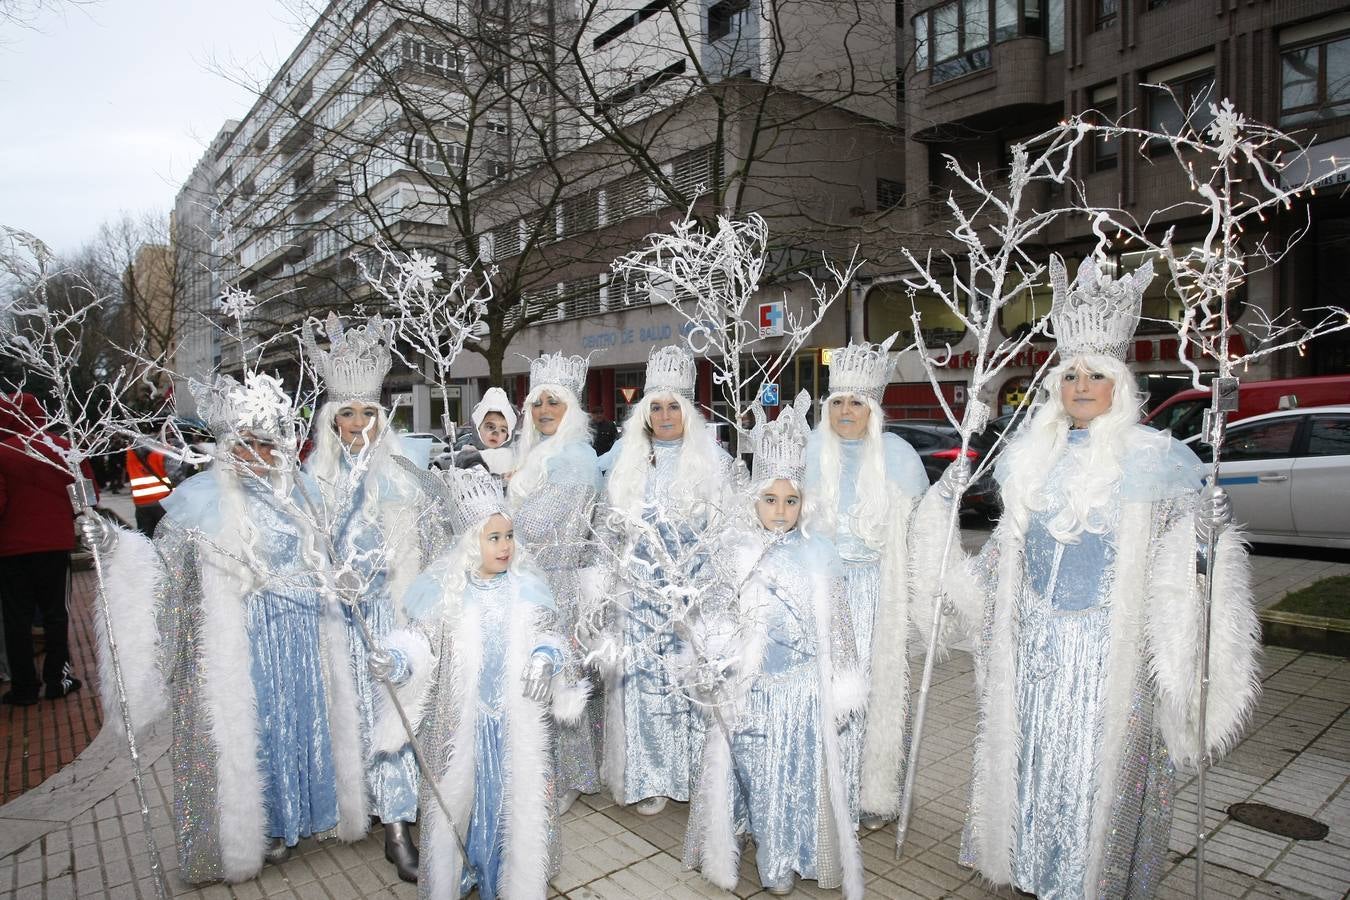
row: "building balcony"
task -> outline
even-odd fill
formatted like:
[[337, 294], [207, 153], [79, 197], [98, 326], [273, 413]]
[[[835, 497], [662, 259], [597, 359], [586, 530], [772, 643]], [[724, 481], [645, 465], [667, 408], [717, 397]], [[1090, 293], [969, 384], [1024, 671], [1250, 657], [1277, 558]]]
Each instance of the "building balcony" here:
[[909, 133], [918, 141], [937, 140], [949, 126], [963, 126], [986, 132], [1015, 127], [1031, 118], [1038, 118], [1050, 107], [1063, 104], [1063, 72], [1059, 56], [1048, 56], [1046, 40], [1036, 37], [1021, 37], [985, 46], [946, 60], [938, 61], [908, 77], [905, 102]]

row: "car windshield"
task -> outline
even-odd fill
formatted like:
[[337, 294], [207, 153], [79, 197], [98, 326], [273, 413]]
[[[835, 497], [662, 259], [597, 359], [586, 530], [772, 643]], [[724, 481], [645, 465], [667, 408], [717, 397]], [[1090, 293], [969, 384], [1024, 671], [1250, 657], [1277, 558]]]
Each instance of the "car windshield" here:
[[1199, 433], [1202, 423], [1204, 410], [1208, 407], [1208, 398], [1199, 398], [1192, 400], [1179, 402], [1161, 413], [1148, 424], [1161, 430], [1170, 429], [1174, 438], [1183, 441]]

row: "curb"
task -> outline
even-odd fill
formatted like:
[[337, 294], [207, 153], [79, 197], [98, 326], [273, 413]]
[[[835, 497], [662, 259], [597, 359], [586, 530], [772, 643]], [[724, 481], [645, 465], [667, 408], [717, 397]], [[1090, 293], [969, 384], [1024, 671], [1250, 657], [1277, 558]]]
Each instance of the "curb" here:
[[1258, 616], [1262, 626], [1262, 640], [1263, 644], [1321, 653], [1350, 659], [1350, 621], [1267, 609], [1260, 612]]

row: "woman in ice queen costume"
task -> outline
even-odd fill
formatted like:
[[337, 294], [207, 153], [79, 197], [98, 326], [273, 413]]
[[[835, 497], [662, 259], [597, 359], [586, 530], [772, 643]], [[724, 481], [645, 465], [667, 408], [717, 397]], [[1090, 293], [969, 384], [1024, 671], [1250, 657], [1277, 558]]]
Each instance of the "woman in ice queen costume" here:
[[365, 663], [371, 639], [377, 647], [382, 637], [403, 624], [399, 599], [422, 567], [416, 507], [417, 489], [403, 469], [392, 461], [403, 452], [380, 401], [383, 381], [391, 365], [392, 324], [375, 315], [364, 325], [344, 330], [336, 314], [330, 313], [323, 327], [331, 345], [326, 352], [317, 346], [313, 319], [305, 323], [303, 333], [307, 354], [327, 394], [314, 419], [314, 449], [305, 464], [322, 491], [332, 559], [352, 606], [345, 607], [348, 661], [356, 684], [361, 729], [349, 737], [360, 741], [372, 811], [384, 825], [385, 854], [403, 881], [416, 881], [417, 851], [410, 829], [417, 816], [418, 770], [411, 748], [405, 745], [390, 753], [375, 753], [370, 746], [370, 732], [374, 725], [375, 695], [381, 688], [372, 678]]
[[[385, 648], [371, 655], [372, 673], [399, 685], [400, 698], [413, 713], [428, 769], [421, 800], [419, 897], [458, 898], [476, 888], [483, 899], [544, 900], [550, 875], [556, 868], [557, 822], [550, 714], [560, 723], [575, 723], [585, 714], [588, 685], [567, 683], [563, 673], [564, 647], [556, 628], [557, 613], [546, 582], [528, 568], [517, 548], [499, 480], [479, 468], [421, 474], [429, 493], [441, 493], [454, 543], [413, 583], [404, 599], [410, 628], [390, 635]], [[376, 747], [385, 747], [403, 740], [403, 725], [390, 704], [382, 712]]]
[[908, 557], [909, 523], [916, 503], [929, 486], [920, 456], [901, 438], [883, 431], [884, 415], [880, 404], [893, 367], [889, 354], [894, 335], [879, 345], [855, 343], [835, 351], [831, 358], [829, 391], [818, 423], [808, 443], [805, 491], [813, 529], [833, 540], [844, 565], [859, 656], [868, 685], [868, 701], [862, 715], [850, 724], [846, 738], [853, 814], [871, 828], [879, 827], [898, 813], [908, 704], [907, 637], [920, 616], [924, 598], [911, 595]]
[[[602, 777], [619, 804], [637, 804], [637, 812], [654, 816], [669, 799], [688, 801], [693, 767], [697, 760], [698, 726], [691, 719], [689, 702], [671, 668], [684, 649], [673, 623], [688, 611], [678, 589], [692, 584], [699, 564], [698, 546], [705, 543], [732, 499], [729, 492], [732, 463], [693, 404], [696, 370], [692, 354], [673, 344], [650, 353], [643, 399], [634, 406], [610, 455], [614, 461], [606, 485], [605, 533], [607, 542], [623, 552], [613, 563], [613, 599], [603, 605], [606, 639], [596, 639], [615, 652], [605, 654], [605, 729]], [[684, 571], [669, 571], [672, 564]]]
[[[584, 357], [545, 354], [530, 363], [530, 389], [523, 404], [526, 417], [517, 446], [515, 467], [507, 491], [517, 540], [547, 580], [559, 611], [559, 629], [563, 637], [568, 681], [589, 681], [590, 675], [581, 666], [583, 654], [575, 638], [583, 584], [594, 584], [594, 549], [591, 543], [591, 522], [601, 481], [596, 456], [590, 444], [589, 416], [578, 399], [583, 395], [589, 363]], [[582, 793], [593, 794], [600, 790], [600, 764], [603, 735], [603, 698], [593, 690], [585, 717], [574, 726], [560, 727], [558, 738], [558, 787], [562, 812]]]
[[842, 887], [847, 898], [864, 896], [862, 855], [850, 810], [841, 726], [864, 702], [863, 685], [849, 613], [844, 570], [831, 542], [812, 533], [801, 512], [809, 399], [803, 391], [799, 408], [786, 408], [776, 421], [755, 428], [753, 485], [745, 503], [753, 506], [753, 526], [728, 530], [715, 557], [718, 574], [702, 605], [696, 655], [710, 664], [695, 669], [696, 695], [706, 697], [707, 734], [698, 787], [691, 805], [684, 861], [722, 889], [734, 890], [739, 874], [738, 831], [742, 828], [755, 840], [759, 881], [772, 895], [790, 894], [796, 878], [815, 879], [822, 888]]
[[[1235, 742], [1256, 697], [1258, 628], [1252, 606], [1243, 538], [1227, 525], [1230, 505], [1222, 490], [1201, 490], [1200, 463], [1187, 447], [1137, 423], [1142, 402], [1124, 358], [1137, 326], [1143, 292], [1153, 276], [1151, 262], [1117, 281], [1102, 273], [1095, 259], [1085, 259], [1072, 285], [1059, 258], [1051, 258], [1052, 324], [1061, 360], [1045, 379], [1046, 400], [1001, 456], [997, 471], [1005, 513], [979, 557], [952, 564], [946, 586], [959, 615], [977, 636], [977, 687], [980, 710], [971, 799], [960, 859], [991, 881], [1044, 897], [1132, 898], [1154, 896], [1169, 840], [1175, 766], [1191, 767], [1202, 754], [1222, 752]], [[1196, 560], [1211, 532], [1219, 533], [1214, 569], [1207, 746], [1200, 747], [1197, 723], [1202, 610]], [[915, 533], [934, 537], [915, 546], [916, 572], [935, 577], [940, 538], [953, 495], [946, 475], [920, 506]]]
[[[265, 861], [282, 862], [301, 838], [334, 834], [347, 841], [366, 834], [368, 807], [360, 745], [348, 737], [358, 730], [356, 690], [346, 655], [346, 624], [322, 577], [329, 564], [322, 543], [300, 511], [310, 506], [318, 488], [296, 469], [295, 422], [289, 400], [278, 382], [265, 375], [248, 375], [244, 386], [222, 375], [211, 386], [191, 384], [198, 406], [216, 441], [216, 465], [182, 483], [164, 502], [166, 512], [152, 544], [141, 534], [109, 527], [101, 517], [85, 517], [80, 524], [86, 540], [107, 552], [107, 600], [122, 667], [133, 728], [142, 729], [167, 712], [172, 714], [173, 813], [181, 878], [190, 883], [255, 878]], [[118, 704], [107, 647], [108, 624], [100, 615], [96, 620], [102, 701], [108, 711]]]

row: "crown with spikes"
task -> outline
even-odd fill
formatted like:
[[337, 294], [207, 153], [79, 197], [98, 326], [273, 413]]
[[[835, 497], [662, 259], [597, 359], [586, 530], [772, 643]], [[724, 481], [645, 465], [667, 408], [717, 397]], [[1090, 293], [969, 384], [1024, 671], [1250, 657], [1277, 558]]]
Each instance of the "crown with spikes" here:
[[691, 352], [675, 344], [650, 351], [643, 395], [665, 393], [671, 393], [679, 395], [692, 402], [694, 398], [696, 375], [695, 362]]
[[538, 387], [551, 385], [567, 389], [579, 400], [583, 397], [589, 364], [588, 359], [577, 355], [565, 356], [560, 352], [550, 354], [545, 354], [531, 361], [529, 370], [531, 394]]
[[268, 375], [252, 373], [246, 376], [243, 385], [228, 375], [217, 374], [211, 383], [189, 381], [189, 390], [196, 402], [199, 414], [219, 444], [247, 432], [261, 438], [268, 438], [279, 441], [293, 440], [295, 421], [294, 408], [280, 381]]
[[331, 311], [321, 327], [330, 340], [330, 351], [323, 351], [318, 348], [314, 331], [315, 319], [306, 320], [303, 327], [304, 347], [325, 386], [330, 399], [355, 400], [379, 404], [384, 378], [393, 364], [389, 346], [392, 342], [393, 324], [376, 315], [364, 325], [344, 330], [340, 318]]
[[756, 423], [751, 432], [751, 444], [754, 456], [753, 473], [756, 481], [779, 479], [787, 479], [801, 486], [804, 479], [806, 463], [805, 457], [808, 429], [806, 415], [810, 405], [810, 395], [804, 390], [797, 395], [791, 407], [784, 408], [776, 420], [766, 423], [763, 408], [757, 403], [751, 410]]
[[477, 467], [468, 469], [449, 469], [443, 475], [449, 489], [449, 504], [448, 521], [452, 534], [457, 538], [495, 514], [508, 515], [501, 482], [483, 469]]
[[1108, 355], [1124, 360], [1138, 324], [1144, 292], [1154, 277], [1153, 262], [1149, 259], [1132, 273], [1115, 279], [1102, 272], [1095, 257], [1090, 256], [1083, 261], [1073, 282], [1069, 283], [1064, 263], [1057, 255], [1049, 260], [1049, 272], [1053, 295], [1049, 318], [1062, 360], [1084, 355]]
[[893, 334], [879, 345], [867, 343], [850, 343], [847, 347], [836, 349], [830, 358], [829, 387], [830, 395], [845, 393], [856, 394], [881, 403], [893, 366], [889, 356], [889, 350], [898, 335]]

